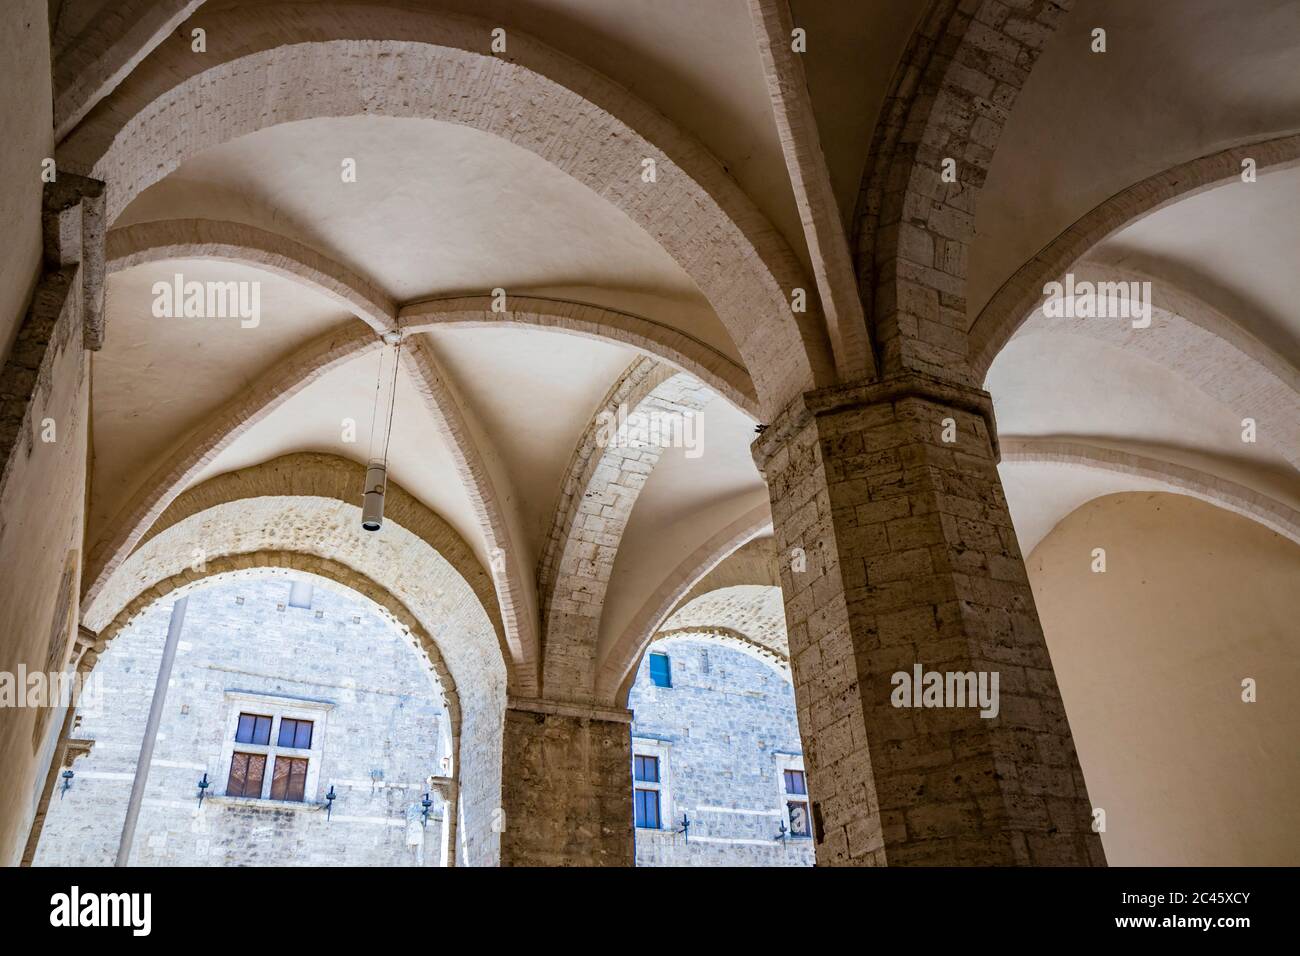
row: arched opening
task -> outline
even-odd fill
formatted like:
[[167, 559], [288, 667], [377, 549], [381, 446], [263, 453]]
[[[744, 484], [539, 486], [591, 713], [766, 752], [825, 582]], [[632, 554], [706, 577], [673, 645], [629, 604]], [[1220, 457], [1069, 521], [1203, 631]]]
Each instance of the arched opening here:
[[811, 806], [786, 641], [779, 587], [747, 584], [707, 588], [682, 601], [640, 653], [626, 686], [626, 704], [632, 712], [632, 783], [637, 866], [804, 866], [813, 864]]
[[[1275, 141], [1213, 154], [1154, 175], [1093, 209], [992, 296], [975, 325], [972, 352], [997, 408], [1004, 487], [1107, 859], [1117, 865], [1229, 865], [1283, 859], [1274, 848], [1293, 843], [1299, 822], [1273, 780], [1286, 785], [1282, 738], [1294, 735], [1295, 715], [1258, 695], [1259, 674], [1285, 675], [1295, 667], [1286, 637], [1295, 612], [1285, 578], [1294, 577], [1300, 539], [1300, 496], [1295, 477], [1300, 394], [1295, 363], [1275, 344], [1286, 337], [1265, 314], [1284, 315], [1284, 270], [1253, 271], [1257, 265], [1205, 224], [1214, 222], [1226, 230], [1248, 211], [1252, 228], [1289, 230], [1275, 212], [1294, 193], [1293, 142]], [[1243, 154], [1259, 157], [1260, 179], [1248, 186], [1239, 179]], [[1254, 301], [1224, 293], [1244, 278], [1258, 291]], [[1223, 771], [1207, 775], [1192, 768], [1209, 762]], [[1240, 821], [1230, 829], [1213, 825], [1224, 818]]]
[[655, 640], [642, 661], [631, 688], [634, 813], [637, 866], [811, 866], [813, 861], [810, 801], [789, 668], [742, 637], [690, 630]]
[[[456, 842], [460, 707], [453, 687], [444, 687], [437, 670], [444, 669], [383, 606], [326, 577], [267, 567], [220, 573], [156, 599], [134, 617], [82, 673], [82, 687], [69, 735], [86, 755], [60, 774], [59, 793], [48, 805], [33, 865], [111, 866], [121, 853], [126, 865], [159, 866], [329, 865], [448, 866], [465, 857]], [[143, 735], [151, 737], [152, 757], [138, 808], [131, 807]], [[156, 695], [162, 694], [160, 720], [152, 725], [149, 711]], [[124, 837], [124, 818], [137, 813], [132, 836]], [[165, 665], [167, 643], [175, 643], [174, 657]]]
[[[502, 723], [506, 702], [506, 669], [499, 633], [477, 592], [486, 575], [445, 527], [413, 500], [399, 507], [377, 535], [360, 530], [360, 507], [327, 496], [244, 497], [248, 489], [235, 478], [233, 489], [220, 479], [199, 485], [176, 502], [175, 509], [109, 579], [99, 599], [83, 608], [82, 621], [97, 638], [96, 652], [156, 598], [191, 586], [195, 580], [229, 571], [273, 567], [326, 577], [346, 586], [384, 608], [437, 664], [442, 687], [456, 694], [457, 757], [459, 770], [457, 837], [459, 858], [471, 865], [491, 865], [498, 861], [500, 834], [495, 813], [501, 802]], [[314, 473], [299, 460], [292, 480], [314, 482], [317, 495], [328, 495], [334, 469], [326, 466]]]

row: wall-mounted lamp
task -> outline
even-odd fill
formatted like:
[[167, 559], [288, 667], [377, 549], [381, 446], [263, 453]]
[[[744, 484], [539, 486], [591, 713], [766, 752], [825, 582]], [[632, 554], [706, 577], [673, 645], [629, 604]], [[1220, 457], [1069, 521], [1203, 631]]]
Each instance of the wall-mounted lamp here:
[[691, 823], [684, 811], [682, 818], [680, 827], [675, 831], [684, 835], [684, 843], [689, 844], [689, 830]]
[[774, 839], [781, 842], [784, 846], [789, 830], [784, 820], [780, 823], [779, 832]]
[[422, 826], [427, 828], [428, 819], [432, 805], [432, 801], [428, 792], [426, 792], [421, 802], [422, 809]]
[[210, 785], [208, 780], [208, 776], [205, 772], [202, 778], [198, 783], [198, 804], [201, 810], [202, 803], [206, 794], [206, 790]]
[[332, 812], [332, 805], [337, 796], [333, 785], [332, 784], [325, 798], [327, 802], [327, 821], [329, 820]]
[[60, 791], [60, 799], [62, 800], [67, 791], [70, 789], [74, 775], [74, 772], [70, 769], [65, 769], [61, 775], [63, 782]]

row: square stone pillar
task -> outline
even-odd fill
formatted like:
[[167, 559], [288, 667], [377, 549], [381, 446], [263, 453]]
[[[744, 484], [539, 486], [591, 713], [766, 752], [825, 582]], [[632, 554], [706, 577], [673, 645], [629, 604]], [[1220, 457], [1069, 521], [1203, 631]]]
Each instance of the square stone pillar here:
[[503, 753], [501, 859], [502, 866], [634, 866], [631, 760], [631, 711], [511, 698], [505, 716]]
[[[988, 393], [910, 373], [880, 382], [834, 387], [809, 393], [788, 407], [754, 444], [754, 456], [769, 485], [782, 577], [798, 715], [812, 797], [817, 859], [820, 865], [1105, 865], [1100, 840], [1092, 830], [1092, 811], [996, 466], [996, 435]], [[947, 706], [896, 706], [919, 666], [925, 672], [955, 675], [983, 676], [988, 690], [997, 674], [997, 715], [982, 718], [980, 706], [958, 706], [955, 692], [940, 698]]]

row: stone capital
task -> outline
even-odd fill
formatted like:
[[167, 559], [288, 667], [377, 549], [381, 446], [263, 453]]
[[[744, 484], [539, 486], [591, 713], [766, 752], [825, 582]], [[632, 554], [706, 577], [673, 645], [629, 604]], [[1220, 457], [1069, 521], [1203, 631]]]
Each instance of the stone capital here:
[[752, 445], [754, 459], [760, 471], [764, 471], [767, 464], [790, 440], [818, 418], [884, 404], [893, 404], [905, 399], [915, 399], [968, 412], [983, 419], [986, 424], [995, 463], [1000, 458], [993, 404], [989, 393], [982, 389], [916, 372], [905, 372], [882, 379], [837, 384], [804, 393], [785, 407], [773, 422], [769, 423]]

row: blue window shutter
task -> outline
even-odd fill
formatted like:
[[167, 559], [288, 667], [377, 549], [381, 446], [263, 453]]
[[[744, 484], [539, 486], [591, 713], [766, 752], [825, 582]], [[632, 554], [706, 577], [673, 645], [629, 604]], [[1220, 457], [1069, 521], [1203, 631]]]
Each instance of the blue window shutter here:
[[650, 656], [650, 674], [653, 685], [661, 687], [672, 687], [671, 672], [669, 657], [665, 654], [653, 652]]

